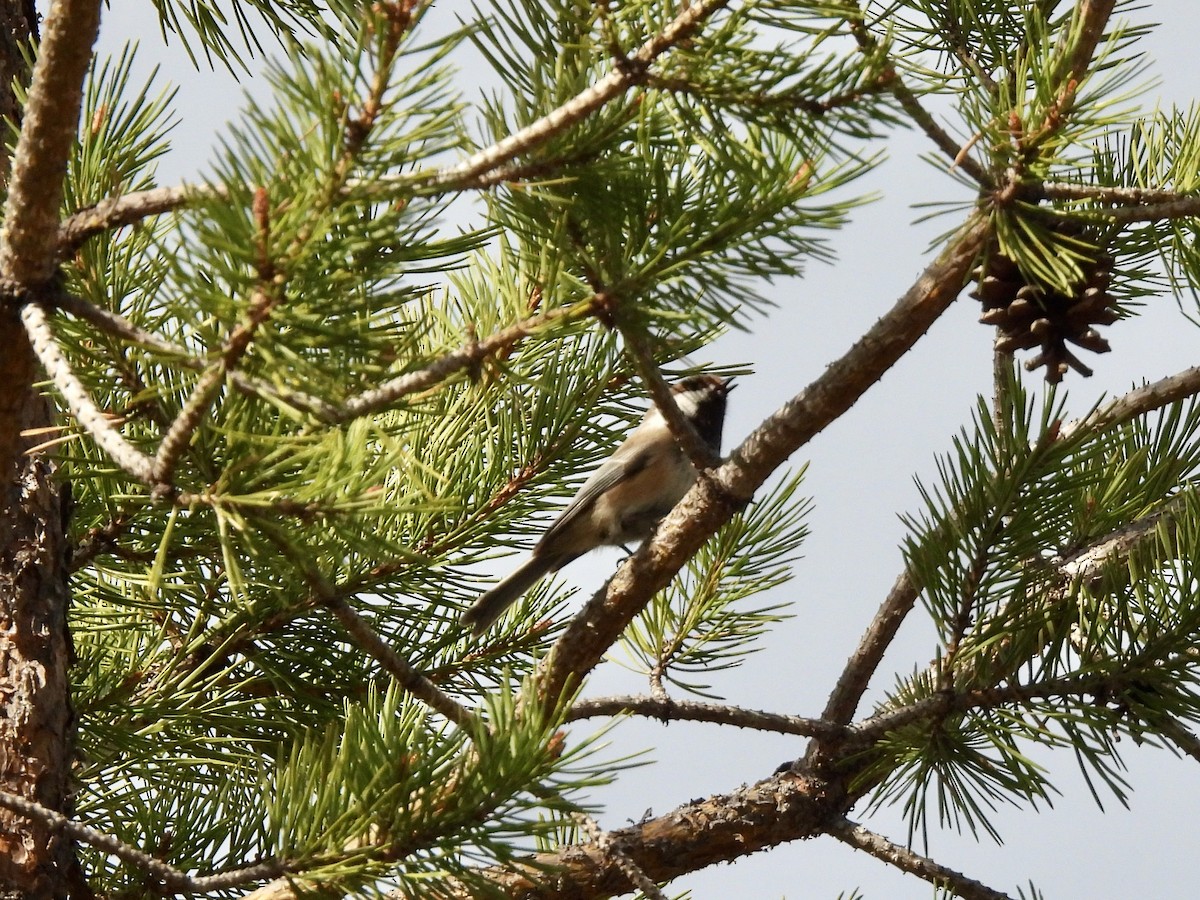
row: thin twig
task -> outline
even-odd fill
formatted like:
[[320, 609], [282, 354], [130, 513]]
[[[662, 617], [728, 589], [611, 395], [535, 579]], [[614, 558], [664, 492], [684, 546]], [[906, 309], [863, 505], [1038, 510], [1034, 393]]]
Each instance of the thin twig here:
[[171, 358], [180, 358], [179, 362], [189, 368], [202, 368], [204, 363], [191, 355], [187, 348], [167, 340], [154, 333], [140, 327], [121, 314], [97, 306], [56, 285], [52, 290], [45, 294], [45, 305], [67, 312], [107, 333], [132, 343], [146, 347]]
[[728, 4], [729, 0], [697, 0], [685, 6], [680, 14], [661, 31], [645, 41], [639, 49], [611, 69], [608, 74], [564, 104], [519, 131], [476, 153], [459, 164], [411, 179], [412, 183], [433, 186], [451, 185], [471, 180], [504, 165], [519, 156], [530, 152], [590, 115], [643, 80], [649, 67], [658, 57], [694, 34], [708, 17]]
[[1013, 900], [1010, 896], [995, 890], [981, 883], [898, 844], [847, 819], [843, 818], [829, 825], [828, 834], [907, 873], [915, 875], [966, 900]]
[[274, 860], [206, 876], [191, 876], [132, 846], [111, 835], [74, 821], [54, 810], [16, 795], [0, 790], [0, 806], [40, 821], [106, 853], [110, 854], [151, 876], [172, 893], [201, 893], [243, 885], [268, 878], [278, 878], [286, 872], [285, 866]]
[[808, 737], [821, 736], [845, 736], [846, 729], [825, 721], [718, 704], [687, 700], [662, 700], [652, 697], [631, 695], [593, 698], [581, 700], [572, 705], [563, 722], [576, 721], [599, 716], [613, 716], [626, 713], [658, 719], [662, 721], [691, 721], [734, 726], [767, 732]]
[[617, 327], [624, 340], [626, 349], [633, 361], [636, 370], [657, 408], [662, 415], [672, 435], [698, 472], [702, 472], [719, 463], [719, 456], [700, 436], [694, 426], [680, 411], [670, 387], [665, 381], [652, 353], [640, 334], [634, 328], [623, 326], [618, 316]]
[[40, 304], [31, 301], [22, 308], [21, 317], [34, 351], [50, 379], [63, 397], [68, 409], [80, 425], [117, 464], [124, 471], [139, 481], [151, 486], [157, 486], [154, 463], [148, 456], [135, 448], [111, 426], [107, 417], [95, 404], [87, 390], [74, 373], [61, 351]]
[[[993, 184], [992, 176], [972, 157], [963, 151], [962, 144], [949, 135], [938, 123], [900, 76], [890, 64], [881, 74], [881, 81], [887, 84], [891, 92], [901, 107], [913, 121], [956, 167], [962, 170], [980, 186], [986, 188]], [[867, 28], [861, 8], [853, 1], [844, 4], [850, 30], [863, 55], [869, 57], [879, 53], [879, 42]]]
[[982, 188], [988, 188], [994, 185], [994, 179], [970, 153], [964, 144], [956, 140], [938, 124], [936, 120], [897, 74], [892, 82], [892, 93], [901, 107], [917, 125], [951, 161], [953, 168], [959, 169], [965, 173]]
[[899, 576], [862, 637], [858, 646], [846, 664], [828, 700], [821, 720], [843, 726], [850, 721], [886, 651], [895, 637], [901, 624], [912, 609], [919, 594], [918, 585], [906, 571]]
[[[211, 363], [194, 355], [185, 347], [162, 338], [138, 326], [120, 314], [97, 306], [64, 290], [54, 289], [47, 300], [55, 307], [87, 322], [107, 333], [145, 347], [170, 358], [176, 364], [192, 370], [205, 370]], [[234, 388], [244, 394], [261, 398], [307, 412], [323, 420], [328, 419], [336, 413], [336, 407], [315, 396], [299, 390], [283, 388], [235, 370], [226, 374]]]
[[671, 698], [664, 685], [664, 670], [665, 666], [660, 658], [659, 663], [652, 667], [649, 672], [648, 678], [650, 689], [652, 699], [660, 703], [667, 704], [671, 703]]
[[[404, 659], [351, 607], [340, 593], [332, 587], [311, 558], [307, 557], [293, 545], [284, 529], [277, 522], [258, 516], [255, 521], [262, 533], [266, 535], [303, 576], [312, 594], [312, 601], [329, 609], [355, 641], [390, 673], [400, 686], [413, 696], [458, 725], [466, 726], [477, 724], [475, 715], [443, 692], [440, 688]], [[222, 638], [226, 645], [234, 639], [231, 633]]]
[[469, 726], [477, 723], [474, 714], [451, 698], [392, 649], [374, 629], [339, 596], [332, 594], [320, 598], [323, 605], [330, 610], [357, 644], [379, 662], [407, 692], [458, 725]]
[[[1028, 684], [1010, 683], [1003, 686], [963, 690], [944, 690], [935, 695], [900, 707], [879, 712], [851, 726], [844, 748], [848, 752], [868, 748], [889, 733], [916, 722], [936, 720], [973, 710], [984, 710], [1041, 700], [1062, 699], [1091, 699], [1096, 693], [1115, 695], [1138, 686], [1143, 676], [1136, 671], [1073, 675]], [[1189, 669], [1195, 665], [1195, 659], [1190, 653], [1185, 653], [1157, 660], [1157, 667], [1161, 669]]]
[[340, 424], [382, 409], [404, 396], [432, 387], [454, 374], [477, 364], [481, 361], [514, 345], [519, 341], [554, 323], [575, 321], [593, 315], [597, 307], [597, 299], [593, 297], [570, 306], [557, 308], [521, 321], [499, 331], [482, 340], [470, 340], [459, 349], [451, 352], [419, 370], [398, 376], [377, 387], [351, 398], [332, 411], [325, 421], [333, 424]]

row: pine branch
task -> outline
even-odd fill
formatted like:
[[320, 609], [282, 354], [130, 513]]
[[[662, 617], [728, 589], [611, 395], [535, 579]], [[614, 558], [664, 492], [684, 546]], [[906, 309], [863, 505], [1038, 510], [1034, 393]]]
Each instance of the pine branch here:
[[[628, 352], [634, 363], [635, 369], [649, 393], [654, 404], [663, 416], [674, 439], [691, 461], [697, 472], [706, 471], [719, 462], [719, 458], [700, 437], [692, 423], [685, 418], [679, 408], [670, 387], [666, 383], [652, 353], [642, 335], [634, 327], [622, 322], [620, 314], [616, 317], [617, 327], [623, 338]], [[598, 298], [603, 298], [604, 294], [597, 294]]]
[[656, 592], [664, 588], [700, 545], [747, 503], [772, 472], [792, 454], [843, 413], [906, 353], [958, 295], [989, 232], [986, 220], [979, 214], [973, 216], [889, 312], [814, 382], [765, 421], [713, 472], [705, 473], [646, 543], [623, 564], [604, 589], [597, 593], [567, 627], [540, 668], [539, 690], [542, 702], [553, 708], [569, 686], [578, 684]]
[[600, 716], [616, 716], [626, 713], [658, 719], [663, 722], [678, 721], [691, 721], [734, 726], [760, 731], [809, 737], [821, 736], [832, 737], [847, 735], [847, 730], [825, 721], [719, 704], [687, 700], [663, 700], [653, 697], [629, 695], [583, 699], [573, 704], [562, 721], [569, 722]]
[[191, 355], [187, 349], [138, 326], [120, 314], [100, 307], [88, 302], [64, 289], [57, 287], [45, 297], [46, 305], [67, 312], [109, 334], [132, 343], [146, 347], [165, 356], [178, 359], [181, 364], [189, 368], [202, 368], [204, 363]]
[[86, 388], [79, 380], [64, 357], [50, 328], [44, 311], [38, 302], [29, 302], [22, 308], [21, 317], [35, 353], [49, 377], [61, 395], [68, 409], [80, 425], [113, 460], [124, 471], [138, 481], [151, 486], [157, 486], [154, 462], [124, 439], [95, 404]]
[[421, 369], [398, 376], [377, 387], [349, 399], [324, 419], [331, 424], [341, 424], [385, 408], [404, 396], [428, 389], [460, 371], [471, 368], [491, 356], [497, 355], [512, 347], [521, 340], [554, 323], [569, 323], [593, 315], [598, 308], [599, 298], [593, 297], [572, 305], [551, 310], [525, 319], [499, 331], [482, 340], [472, 339], [457, 350], [443, 356]]
[[176, 186], [155, 188], [107, 198], [89, 207], [79, 210], [68, 217], [59, 226], [57, 240], [57, 256], [61, 261], [76, 252], [88, 239], [102, 233], [137, 223], [146, 218], [177, 210], [195, 203], [219, 201], [228, 198], [228, 190], [223, 186], [185, 184]]
[[822, 715], [822, 721], [844, 725], [851, 720], [868, 685], [905, 618], [913, 608], [919, 593], [919, 587], [906, 571], [899, 576], [862, 637], [858, 646], [844, 668], [828, 700]]
[[708, 17], [728, 4], [730, 0], [698, 0], [685, 6], [680, 14], [661, 31], [648, 39], [629, 57], [619, 61], [606, 76], [561, 106], [517, 132], [478, 152], [457, 165], [428, 174], [411, 176], [405, 180], [415, 186], [448, 187], [472, 181], [502, 167], [550, 140], [589, 116], [633, 87], [644, 82], [650, 66], [662, 55], [693, 35]]
[[[901, 573], [843, 671], [823, 713], [822, 721], [843, 724], [849, 722], [883, 656], [907, 614], [912, 610], [920, 589], [908, 573]], [[1104, 405], [1084, 419], [1065, 424], [1059, 432], [1060, 440], [1066, 440], [1085, 430], [1100, 432], [1167, 405], [1200, 393], [1200, 366], [1134, 390]], [[1117, 535], [1112, 535], [1078, 551], [1063, 567], [1064, 576], [1073, 577], [1095, 567], [1113, 552], [1131, 547], [1133, 543], [1152, 534], [1162, 520], [1160, 516], [1151, 516]]]
[[478, 724], [476, 716], [451, 698], [392, 649], [375, 630], [340, 597], [332, 594], [321, 598], [321, 603], [330, 610], [357, 644], [371, 656], [410, 694], [458, 725], [470, 727]]
[[940, 888], [966, 900], [1013, 900], [1010, 896], [994, 890], [981, 883], [898, 844], [843, 817], [828, 829], [829, 834], [857, 849], [862, 850], [900, 870], [917, 876]]
[[4, 240], [0, 248], [0, 274], [6, 280], [27, 288], [47, 283], [54, 274], [57, 257], [59, 218], [70, 151], [75, 142], [83, 95], [82, 89], [100, 22], [100, 0], [55, 0], [46, 19], [13, 162], [12, 176], [4, 212]]
[[45, 823], [52, 828], [120, 859], [137, 870], [144, 872], [170, 893], [202, 893], [244, 885], [267, 878], [278, 878], [286, 872], [286, 868], [278, 862], [270, 861], [206, 876], [192, 876], [169, 865], [137, 848], [122, 842], [118, 838], [72, 820], [57, 811], [5, 791], [0, 791], [0, 806]]
[[[913, 721], [940, 718], [952, 713], [1054, 697], [1082, 697], [1095, 693], [1118, 694], [1128, 688], [1137, 686], [1138, 672], [1115, 671], [1089, 675], [1076, 675], [1029, 684], [1010, 683], [998, 688], [994, 682], [1005, 673], [992, 673], [987, 684], [974, 688], [943, 687], [936, 696], [904, 707], [877, 714], [853, 726], [852, 735], [840, 750], [869, 745], [883, 735]], [[1094, 579], [1107, 567], [1127, 559], [1133, 551], [1145, 541], [1159, 539], [1164, 533], [1173, 534], [1176, 526], [1175, 513], [1187, 506], [1188, 495], [1178, 495], [1162, 509], [1115, 530], [1056, 563], [1064, 588], [1047, 593], [1041, 602], [1054, 604], [1068, 595], [1069, 586]], [[972, 666], [960, 668], [945, 684], [972, 685], [978, 680]], [[1186, 666], [1194, 662], [1189, 651], [1178, 656], [1156, 661], [1159, 667]], [[943, 673], [945, 663], [939, 660], [931, 664], [930, 673], [935, 679]], [[998, 654], [1010, 640], [1005, 637], [994, 651]], [[1028, 599], [1023, 598], [1018, 601], [1027, 612]], [[815, 747], [810, 753], [818, 752], [824, 748]]]
[[[138, 326], [120, 314], [94, 305], [64, 290], [56, 289], [48, 299], [48, 303], [116, 337], [148, 348], [167, 357], [177, 364], [192, 370], [204, 370], [210, 364], [206, 361], [195, 356], [184, 346], [164, 339]], [[240, 392], [249, 396], [254, 396], [307, 412], [321, 419], [328, 419], [336, 413], [336, 408], [319, 398], [301, 391], [280, 387], [236, 370], [227, 373], [230, 383]]]
[[1178, 494], [1157, 511], [1145, 515], [1116, 529], [1075, 552], [1056, 566], [1065, 583], [1091, 579], [1100, 575], [1103, 568], [1117, 561], [1126, 561], [1134, 550], [1145, 541], [1154, 539], [1160, 535], [1162, 528], [1173, 535], [1176, 525], [1176, 514], [1184, 509], [1189, 496], [1194, 496], [1194, 491]]
[[[310, 413], [326, 424], [344, 424], [357, 418], [380, 411], [405, 396], [431, 388], [454, 374], [504, 352], [522, 340], [553, 324], [574, 322], [595, 314], [600, 304], [599, 298], [593, 297], [570, 306], [554, 309], [525, 319], [499, 331], [482, 340], [472, 340], [421, 369], [398, 376], [337, 405], [301, 391], [285, 389], [246, 375], [235, 369], [225, 371], [234, 387], [245, 393], [274, 400]], [[141, 328], [118, 314], [95, 306], [64, 291], [56, 290], [49, 297], [49, 303], [82, 319], [111, 334], [151, 348], [189, 369], [204, 370], [209, 364], [193, 355], [184, 347], [165, 340]]]

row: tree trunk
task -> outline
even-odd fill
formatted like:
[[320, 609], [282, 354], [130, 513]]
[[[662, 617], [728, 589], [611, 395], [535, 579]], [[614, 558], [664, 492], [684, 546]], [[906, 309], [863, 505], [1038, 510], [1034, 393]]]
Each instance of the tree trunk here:
[[[24, 454], [40, 437], [24, 438], [21, 432], [50, 425], [54, 414], [35, 386], [37, 367], [16, 307], [0, 309], [0, 480], [5, 505], [0, 510], [0, 789], [65, 813], [69, 784], [72, 721], [68, 677], [70, 641], [66, 626], [68, 545], [65, 532], [69, 491], [54, 479], [55, 465], [45, 456]], [[65, 897], [73, 856], [71, 841], [44, 823], [0, 808], [0, 896], [30, 898]], [[36, 34], [36, 14], [32, 0], [0, 0], [0, 113], [19, 124], [20, 109], [11, 88], [14, 78], [27, 83], [30, 74], [19, 49]], [[5, 156], [0, 164], [0, 175], [7, 184], [11, 161]]]

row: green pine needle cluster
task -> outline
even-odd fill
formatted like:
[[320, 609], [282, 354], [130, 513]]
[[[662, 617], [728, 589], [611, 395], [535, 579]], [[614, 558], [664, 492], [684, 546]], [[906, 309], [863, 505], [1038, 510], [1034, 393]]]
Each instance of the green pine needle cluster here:
[[[939, 823], [995, 833], [989, 820], [998, 805], [1014, 802], [1048, 803], [1055, 789], [1033, 750], [1037, 747], [1072, 747], [1100, 803], [1105, 791], [1123, 801], [1127, 791], [1117, 742], [1123, 734], [1139, 742], [1168, 723], [1200, 721], [1200, 669], [1190, 649], [1200, 626], [1200, 582], [1193, 571], [1197, 552], [1194, 483], [1200, 471], [1200, 411], [1192, 403], [1105, 429], [1058, 437], [1062, 399], [1050, 399], [1038, 413], [1016, 384], [998, 422], [982, 404], [974, 428], [955, 439], [955, 453], [940, 464], [941, 482], [934, 488], [922, 487], [927, 511], [911, 520], [905, 558], [940, 635], [939, 655], [930, 666], [901, 681], [881, 710], [960, 697], [975, 699], [970, 708], [899, 728], [884, 741], [871, 771], [892, 773], [878, 799], [903, 803], [912, 828], [926, 836], [931, 814]], [[1076, 566], [1095, 547], [1139, 528], [1148, 535], [1128, 555], [1100, 556], [1085, 574]]]

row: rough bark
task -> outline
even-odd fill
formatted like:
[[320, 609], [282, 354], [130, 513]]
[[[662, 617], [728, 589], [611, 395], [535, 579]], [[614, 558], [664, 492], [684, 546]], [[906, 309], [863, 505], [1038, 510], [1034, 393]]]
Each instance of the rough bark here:
[[[3, 507], [0, 511], [0, 788], [58, 810], [66, 809], [70, 766], [69, 742], [72, 720], [67, 675], [70, 653], [66, 622], [67, 586], [66, 489], [54, 479], [54, 465], [46, 457], [24, 454], [32, 442], [21, 432], [49, 424], [53, 413], [35, 386], [37, 368], [15, 305], [0, 310], [0, 468]], [[0, 809], [0, 896], [30, 898], [65, 896], [73, 858], [71, 844], [46, 825]], [[11, 86], [15, 78], [26, 83], [30, 76], [21, 50], [36, 33], [36, 13], [31, 0], [0, 0], [0, 113], [18, 124], [21, 111]], [[6, 185], [12, 168], [7, 154], [0, 154], [0, 177]]]
[[[66, 625], [67, 588], [66, 489], [54, 479], [54, 466], [46, 457], [20, 456], [11, 468], [4, 493], [5, 506], [0, 523], [0, 788], [56, 810], [66, 811], [70, 765], [69, 741], [72, 722], [68, 683], [69, 641]], [[46, 824], [0, 809], [0, 895], [34, 898], [63, 896], [72, 857], [71, 845]], [[27, 427], [37, 427], [50, 421], [46, 402], [28, 383], [20, 390], [24, 403], [20, 420]], [[14, 310], [5, 310], [4, 319], [16, 319]]]

